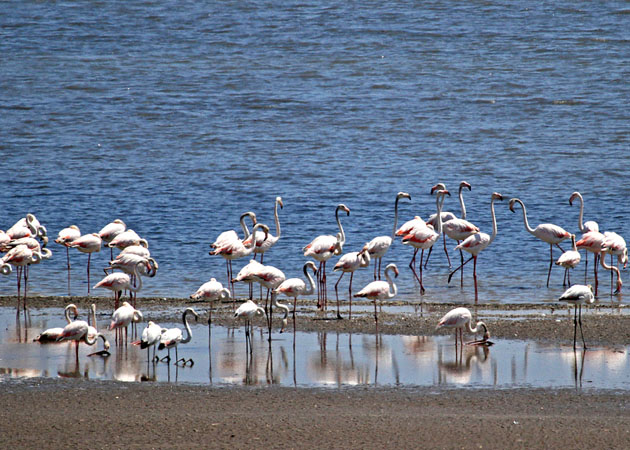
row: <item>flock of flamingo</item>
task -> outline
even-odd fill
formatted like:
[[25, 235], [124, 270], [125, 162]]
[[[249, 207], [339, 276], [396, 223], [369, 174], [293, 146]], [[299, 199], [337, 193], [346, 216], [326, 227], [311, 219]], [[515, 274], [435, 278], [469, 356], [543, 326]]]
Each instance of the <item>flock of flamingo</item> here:
[[[327, 290], [326, 262], [334, 256], [341, 256], [332, 269], [341, 274], [335, 285], [337, 304], [337, 318], [341, 319], [338, 287], [345, 274], [349, 273], [348, 296], [349, 303], [348, 318], [352, 318], [352, 297], [373, 300], [375, 321], [378, 327], [377, 301], [393, 298], [398, 293], [394, 280], [400, 273], [395, 264], [388, 264], [384, 271], [385, 281], [381, 279], [382, 261], [397, 236], [402, 238], [402, 243], [414, 249], [409, 266], [424, 295], [423, 270], [439, 237], [444, 235], [444, 249], [450, 268], [451, 264], [446, 245], [446, 237], [458, 242], [455, 248], [460, 254], [460, 265], [449, 273], [448, 283], [459, 270], [463, 287], [463, 267], [472, 259], [476, 303], [478, 298], [477, 273], [476, 267], [479, 254], [491, 244], [497, 235], [495, 202], [505, 200], [497, 191], [490, 196], [490, 211], [493, 225], [491, 235], [481, 232], [477, 226], [467, 220], [463, 192], [472, 186], [463, 180], [459, 186], [460, 217], [443, 210], [444, 199], [451, 194], [441, 182], [430, 189], [436, 200], [436, 212], [425, 221], [417, 215], [398, 228], [398, 204], [401, 199], [412, 200], [408, 193], [400, 192], [395, 196], [392, 234], [375, 237], [358, 251], [343, 253], [346, 238], [339, 213], [350, 215], [350, 209], [342, 203], [336, 207], [335, 217], [339, 232], [334, 235], [319, 235], [302, 249], [304, 257], [315, 259], [319, 265], [309, 260], [303, 266], [304, 278], [287, 278], [279, 268], [263, 264], [264, 256], [282, 236], [278, 209], [284, 206], [280, 196], [275, 199], [274, 213], [276, 234], [271, 234], [269, 226], [257, 222], [255, 212], [245, 212], [240, 218], [243, 237], [233, 230], [224, 231], [211, 245], [210, 255], [219, 255], [226, 260], [227, 287], [213, 278], [191, 295], [192, 299], [210, 302], [231, 300], [235, 317], [244, 319], [246, 326], [246, 343], [250, 337], [251, 321], [255, 315], [265, 315], [271, 337], [273, 306], [284, 311], [280, 333], [288, 324], [288, 315], [292, 311], [295, 331], [297, 299], [317, 292], [317, 308], [326, 310], [328, 301]], [[583, 222], [584, 201], [580, 193], [575, 192], [568, 198], [571, 205], [577, 200], [580, 204], [578, 227], [582, 235], [580, 239], [557, 225], [546, 223], [533, 228], [529, 224], [524, 203], [518, 197], [509, 200], [509, 209], [514, 213], [516, 204], [521, 206], [525, 230], [549, 245], [550, 253], [547, 287], [554, 262], [553, 247], [561, 248], [562, 254], [554, 263], [566, 269], [563, 284], [569, 287], [559, 299], [575, 305], [574, 326], [574, 349], [579, 324], [583, 345], [586, 349], [581, 326], [581, 305], [593, 302], [598, 290], [598, 265], [611, 272], [611, 296], [613, 272], [617, 274], [616, 293], [622, 289], [619, 263], [626, 267], [628, 258], [625, 240], [615, 232], [600, 232], [597, 222], [591, 221]], [[115, 306], [109, 330], [116, 330], [116, 341], [123, 342], [122, 333], [130, 324], [144, 320], [142, 313], [136, 309], [135, 295], [142, 287], [142, 278], [155, 276], [159, 264], [150, 255], [148, 242], [126, 226], [122, 220], [116, 219], [96, 233], [82, 234], [75, 224], [59, 231], [56, 243], [66, 248], [69, 296], [71, 272], [69, 250], [74, 248], [87, 255], [88, 296], [90, 292], [90, 254], [100, 251], [103, 246], [109, 247], [111, 259], [104, 278], [93, 286], [115, 291]], [[27, 288], [29, 267], [51, 258], [52, 252], [46, 247], [48, 243], [47, 230], [32, 213], [27, 215], [6, 231], [0, 231], [0, 274], [9, 275], [15, 267], [17, 274], [17, 313], [19, 317], [21, 306], [27, 314]], [[68, 305], [65, 311], [67, 326], [44, 331], [37, 339], [41, 342], [75, 341], [77, 356], [80, 341], [93, 346], [99, 337], [103, 340], [106, 354], [110, 346], [104, 335], [97, 331], [95, 305], [92, 306], [91, 323], [75, 319], [78, 313], [75, 305]], [[170, 362], [170, 349], [192, 339], [188, 315], [198, 319], [199, 315], [191, 308], [186, 308], [182, 318], [187, 335], [179, 328], [165, 329], [150, 320], [139, 341], [133, 342], [148, 350], [153, 347], [153, 361], [157, 360], [154, 348], [167, 349], [169, 354], [162, 359]], [[463, 344], [463, 330], [473, 333], [484, 330], [484, 338], [472, 343], [490, 345], [488, 327], [481, 321], [472, 328], [472, 315], [466, 307], [452, 309], [439, 321], [438, 328], [454, 328], [456, 335], [456, 349], [459, 341]], [[594, 254], [594, 285], [571, 285], [569, 271], [581, 262], [580, 249]], [[367, 267], [374, 263], [374, 280], [354, 294], [351, 287], [355, 270]], [[236, 282], [249, 283], [249, 299], [236, 309], [234, 287]], [[233, 276], [232, 260], [253, 258]], [[253, 284], [261, 285], [260, 301], [256, 303], [253, 298]], [[293, 299], [293, 310], [278, 301], [280, 295]], [[558, 244], [571, 238], [572, 248], [566, 252]], [[129, 291], [130, 301], [119, 303], [123, 291]], [[176, 364], [193, 364], [193, 360], [179, 359], [176, 353]], [[263, 286], [266, 290], [265, 307], [261, 307]], [[606, 253], [611, 255], [610, 266], [605, 263]], [[247, 224], [248, 219], [254, 227], [251, 234]], [[463, 251], [472, 255], [464, 261]], [[113, 248], [121, 252], [114, 259]], [[416, 260], [419, 249], [421, 254], [416, 268]], [[24, 279], [23, 297], [20, 291]], [[207, 324], [211, 325], [211, 310]], [[425, 249], [429, 254], [424, 262]], [[588, 261], [586, 256], [585, 279]], [[612, 264], [616, 255], [617, 265]]]

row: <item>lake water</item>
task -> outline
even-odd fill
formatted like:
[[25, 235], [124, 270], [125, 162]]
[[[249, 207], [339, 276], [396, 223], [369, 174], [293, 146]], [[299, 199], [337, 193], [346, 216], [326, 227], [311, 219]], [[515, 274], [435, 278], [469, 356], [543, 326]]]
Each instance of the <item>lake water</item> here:
[[[208, 254], [209, 245], [222, 230], [237, 229], [240, 214], [251, 209], [275, 231], [272, 213], [275, 196], [282, 196], [286, 207], [281, 211], [282, 239], [264, 259], [291, 276], [300, 276], [305, 259], [300, 249], [319, 234], [335, 234], [334, 208], [344, 202], [352, 212], [342, 219], [347, 236], [346, 251], [357, 250], [374, 236], [391, 233], [396, 192], [408, 191], [413, 200], [400, 203], [401, 221], [435, 212], [435, 202], [428, 192], [435, 182], [444, 182], [454, 195], [444, 206], [458, 214], [457, 184], [464, 179], [473, 185], [466, 197], [468, 218], [490, 234], [489, 198], [497, 190], [507, 199], [497, 204], [498, 238], [479, 258], [479, 302], [521, 302], [554, 300], [562, 291], [562, 270], [554, 268], [550, 289], [545, 287], [549, 248], [524, 230], [521, 212], [510, 213], [506, 200], [516, 195], [526, 203], [531, 225], [549, 221], [577, 234], [578, 207], [567, 204], [574, 189], [585, 195], [585, 220], [597, 220], [602, 228], [628, 237], [629, 180], [630, 8], [624, 1], [517, 4], [508, 1], [436, 2], [300, 2], [80, 1], [0, 3], [0, 162], [3, 213], [0, 228], [6, 229], [28, 212], [34, 212], [52, 235], [74, 223], [85, 233], [95, 232], [117, 217], [147, 239], [161, 269], [156, 277], [146, 281], [141, 295], [184, 297], [213, 276], [225, 282], [225, 262]], [[463, 290], [456, 282], [447, 287], [448, 267], [442, 252], [434, 253], [425, 275], [425, 300], [471, 302], [474, 297], [470, 267]], [[32, 294], [67, 295], [64, 250], [52, 243], [53, 259], [30, 270]], [[419, 303], [419, 290], [407, 266], [412, 250], [396, 241], [385, 259], [402, 267], [399, 298]], [[85, 255], [74, 252], [72, 257], [73, 294], [86, 292]], [[92, 285], [96, 283], [109, 257], [109, 250], [93, 257]], [[14, 276], [0, 279], [1, 294], [15, 293]], [[371, 268], [355, 275], [356, 290], [371, 280]], [[583, 281], [583, 264], [571, 278]]]

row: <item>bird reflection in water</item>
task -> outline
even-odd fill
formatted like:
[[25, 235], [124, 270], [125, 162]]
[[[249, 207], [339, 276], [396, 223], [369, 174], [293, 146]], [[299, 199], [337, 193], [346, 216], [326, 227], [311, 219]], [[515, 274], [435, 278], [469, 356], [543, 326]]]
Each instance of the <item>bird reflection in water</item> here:
[[456, 352], [455, 357], [455, 361], [448, 361], [444, 360], [443, 350], [444, 346], [439, 346], [438, 351], [438, 372], [439, 384], [455, 383], [456, 384], [467, 384], [471, 382], [472, 369], [488, 361], [490, 351], [489, 346], [480, 345], [474, 346], [466, 346], [460, 352]]

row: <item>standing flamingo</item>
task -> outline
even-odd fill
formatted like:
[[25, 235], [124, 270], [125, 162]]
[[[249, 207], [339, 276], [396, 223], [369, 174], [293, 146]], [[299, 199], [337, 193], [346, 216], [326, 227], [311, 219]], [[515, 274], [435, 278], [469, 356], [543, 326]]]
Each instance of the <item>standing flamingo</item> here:
[[92, 233], [80, 237], [68, 244], [69, 247], [78, 249], [81, 253], [88, 253], [87, 272], [87, 278], [88, 284], [87, 291], [88, 297], [90, 294], [90, 266], [91, 254], [95, 252], [99, 252], [102, 244], [102, 240], [98, 234], [99, 233]]
[[[340, 271], [342, 272], [335, 286], [335, 290], [337, 302], [337, 318], [342, 319], [339, 309], [338, 285], [345, 273], [350, 273], [349, 290], [349, 319], [351, 319], [352, 291], [352, 286], [353, 274], [357, 269], [370, 266], [370, 254], [368, 249], [369, 243], [367, 243], [360, 252], [351, 252], [343, 255], [335, 265], [332, 271]], [[388, 238], [388, 236], [382, 236]]]
[[153, 346], [153, 360], [157, 359], [156, 358], [156, 346], [160, 343], [162, 331], [163, 330], [161, 326], [150, 320], [147, 325], [143, 331], [141, 336], [141, 340], [131, 343], [135, 345], [140, 345], [141, 350], [147, 348], [147, 361], [151, 360], [150, 355], [150, 350]]
[[[211, 245], [210, 243], [210, 247], [214, 249], [225, 246], [228, 243], [232, 241], [239, 240], [240, 238], [235, 230], [229, 230], [221, 233]], [[249, 217], [252, 221], [254, 226], [257, 222], [255, 213], [250, 211], [242, 214], [239, 220], [244, 233], [243, 240], [246, 240], [250, 235], [249, 230], [245, 222], [245, 218]]]
[[[613, 256], [615, 253], [618, 257], [618, 262], [622, 261], [625, 265], [627, 261], [627, 250], [625, 240], [615, 232], [604, 232], [605, 239], [600, 256], [600, 261], [601, 265], [605, 270], [609, 270], [611, 273], [611, 295], [615, 295], [621, 293], [622, 283], [619, 268], [613, 265]], [[617, 276], [617, 282], [616, 289], [613, 294], [612, 282], [613, 272], [616, 272]], [[611, 258], [611, 264], [609, 267], [605, 262], [605, 254], [610, 252]]]
[[275, 200], [274, 213], [276, 231], [276, 235], [274, 236], [270, 234], [266, 239], [263, 232], [253, 233], [250, 237], [246, 239], [245, 244], [250, 239], [256, 239], [256, 246], [254, 252], [256, 254], [260, 254], [260, 262], [263, 263], [264, 254], [277, 243], [281, 236], [281, 231], [278, 214], [278, 205], [282, 210], [283, 206], [282, 198], [278, 196]]
[[564, 252], [558, 259], [555, 264], [565, 268], [565, 275], [563, 281], [563, 287], [567, 285], [567, 281], [569, 286], [571, 286], [569, 269], [573, 269], [580, 263], [581, 259], [580, 253], [577, 250], [575, 236], [574, 234], [571, 234], [572, 245], [572, 249]]
[[598, 260], [601, 256], [601, 254], [604, 250], [605, 235], [597, 231], [590, 231], [584, 234], [583, 234], [580, 240], [576, 242], [576, 247], [579, 249], [583, 249], [594, 254], [594, 279], [595, 277], [594, 295], [598, 296]]
[[[44, 330], [40, 335], [33, 339], [34, 342], [47, 343], [56, 342], [58, 338], [62, 335], [64, 328], [62, 327], [57, 327]], [[72, 320], [76, 320], [78, 316], [78, 308], [73, 304], [68, 304], [65, 308], [64, 313], [67, 324], [71, 324]], [[70, 319], [70, 315], [71, 311], [74, 315], [74, 319]]]
[[335, 211], [336, 221], [340, 231], [336, 236], [330, 235], [320, 235], [303, 248], [303, 253], [305, 257], [312, 257], [320, 263], [317, 273], [318, 281], [318, 309], [324, 309], [327, 304], [327, 295], [325, 266], [327, 261], [334, 255], [341, 255], [345, 241], [345, 234], [339, 218], [339, 210], [345, 211], [349, 217], [350, 212], [349, 208], [343, 204], [339, 204]]
[[22, 218], [6, 231], [6, 233], [12, 240], [27, 237], [43, 237], [46, 235], [46, 231], [34, 215], [29, 213], [26, 217]]
[[[211, 278], [211, 280], [201, 285], [196, 292], [190, 295], [191, 299], [211, 302], [219, 300], [224, 301], [230, 299], [230, 290], [222, 287], [224, 286], [214, 278]], [[211, 325], [211, 307], [208, 321], [208, 325]]]
[[[234, 241], [227, 242], [222, 246], [220, 246], [209, 252], [210, 255], [219, 255], [226, 259], [228, 266], [228, 283], [230, 284], [233, 301], [233, 309], [235, 300], [231, 260], [239, 259], [251, 255], [255, 248], [255, 241], [250, 239], [249, 244], [245, 244], [244, 240], [232, 240]], [[266, 236], [268, 235], [269, 229], [265, 224], [257, 223], [254, 227], [254, 232], [259, 229], [264, 230]]]
[[20, 306], [20, 289], [22, 276], [24, 276], [24, 294], [22, 301], [25, 315], [28, 309], [26, 302], [27, 297], [28, 265], [38, 263], [44, 258], [49, 258], [51, 254], [50, 250], [46, 249], [31, 249], [25, 244], [21, 244], [14, 247], [0, 259], [0, 273], [7, 276], [12, 271], [11, 266], [15, 266], [17, 275], [17, 313], [19, 316]]
[[[100, 230], [98, 234], [101, 237], [102, 241], [108, 244], [115, 238], [120, 234], [126, 230], [126, 224], [120, 219], [115, 219], [114, 221], [108, 224]], [[113, 247], [110, 247], [110, 254], [112, 260], [113, 258]]]
[[275, 291], [289, 297], [294, 297], [293, 320], [294, 333], [296, 326], [296, 319], [297, 297], [303, 295], [312, 295], [314, 291], [314, 281], [307, 269], [311, 269], [316, 275], [318, 270], [313, 261], [309, 261], [304, 264], [303, 270], [304, 274], [310, 286], [307, 287], [305, 282], [301, 279], [297, 278], [291, 278], [287, 279], [278, 286]]
[[[254, 275], [256, 272], [264, 267], [263, 264], [259, 263], [255, 259], [251, 259], [249, 263], [244, 266], [238, 273], [236, 277], [231, 282], [243, 282], [249, 284], [249, 299], [253, 301], [253, 284], [257, 281]], [[261, 291], [261, 300], [262, 298], [262, 289]]]
[[[599, 226], [597, 222], [593, 221], [588, 221], [583, 223], [583, 215], [584, 203], [582, 195], [578, 191], [573, 192], [569, 199], [569, 203], [572, 207], [573, 200], [578, 199], [580, 202], [580, 211], [578, 221], [578, 227], [581, 233], [585, 234], [590, 231], [599, 231]], [[588, 262], [588, 251], [584, 253], [586, 254], [585, 263], [585, 281], [586, 281]], [[597, 262], [595, 259], [595, 265]], [[595, 256], [597, 257], [597, 253]]]
[[373, 281], [366, 286], [353, 296], [356, 298], [367, 298], [374, 301], [374, 316], [376, 324], [378, 325], [377, 300], [381, 300], [390, 299], [396, 296], [398, 288], [388, 273], [393, 272], [396, 278], [399, 274], [396, 264], [391, 263], [386, 266], [385, 273], [386, 282], [381, 280]]
[[496, 237], [497, 233], [497, 225], [494, 206], [494, 200], [503, 200], [503, 196], [499, 193], [495, 192], [491, 196], [491, 214], [493, 225], [493, 231], [491, 236], [485, 233], [480, 232], [472, 235], [465, 239], [462, 243], [455, 247], [455, 249], [463, 250], [473, 255], [467, 261], [463, 263], [449, 274], [448, 281], [449, 283], [455, 271], [463, 269], [461, 268], [472, 259], [474, 262], [473, 274], [475, 290], [475, 304], [478, 300], [478, 291], [476, 269], [477, 258], [480, 252], [482, 251], [490, 245]]
[[[157, 273], [158, 265], [154, 258], [141, 256], [134, 253], [121, 252], [115, 260], [109, 262], [109, 267], [105, 269], [106, 274], [108, 270], [118, 269], [129, 275], [130, 281], [130, 285], [135, 288], [139, 277], [144, 276], [154, 277]], [[136, 290], [130, 290], [130, 298], [133, 306], [135, 307], [138, 289]]]
[[108, 275], [100, 281], [94, 286], [94, 289], [101, 287], [115, 292], [115, 309], [118, 309], [119, 301], [122, 295], [122, 291], [127, 290], [131, 293], [138, 293], [142, 288], [142, 279], [139, 274], [139, 267], [143, 265], [145, 266], [145, 270], [150, 271], [150, 263], [141, 261], [134, 266], [133, 271], [138, 281], [138, 285], [133, 287], [130, 275], [126, 273], [116, 272]]
[[[127, 342], [128, 326], [133, 322], [137, 322], [142, 320], [142, 313], [134, 308], [131, 304], [125, 301], [121, 306], [114, 311], [109, 327], [109, 331], [116, 329], [124, 330], [125, 338], [125, 343]], [[122, 340], [122, 332], [121, 334], [121, 342]]]
[[89, 326], [87, 322], [82, 320], [75, 320], [65, 326], [61, 335], [57, 339], [58, 342], [69, 340], [70, 341], [75, 341], [76, 359], [78, 362], [79, 354], [79, 345], [81, 341], [85, 342], [88, 345], [93, 345], [96, 343], [98, 336], [91, 338], [88, 335]]
[[168, 351], [168, 355], [160, 360], [170, 362], [170, 349], [174, 346], [176, 353], [176, 360], [175, 365], [178, 365], [181, 361], [183, 366], [185, 366], [189, 363], [194, 366], [194, 363], [191, 357], [188, 361], [184, 358], [180, 359], [178, 357], [178, 344], [185, 344], [191, 341], [192, 337], [192, 333], [187, 320], [187, 314], [191, 314], [195, 317], [195, 321], [198, 321], [199, 316], [193, 308], [186, 308], [182, 316], [182, 320], [187, 334], [185, 338], [183, 336], [183, 331], [179, 328], [172, 328], [165, 330], [163, 330], [158, 348], [158, 350], [163, 350], [165, 347]]
[[251, 345], [251, 320], [257, 315], [265, 315], [265, 310], [257, 305], [252, 300], [248, 300], [240, 306], [235, 312], [234, 315], [235, 318], [240, 318], [245, 320], [245, 326], [246, 346], [249, 345], [250, 353], [252, 348]]
[[549, 283], [551, 271], [553, 264], [553, 245], [556, 245], [561, 251], [565, 252], [559, 245], [559, 243], [569, 238], [570, 234], [561, 227], [554, 224], [546, 223], [540, 224], [534, 229], [531, 228], [528, 222], [526, 210], [524, 203], [519, 198], [512, 198], [509, 203], [509, 207], [512, 212], [515, 212], [514, 207], [514, 203], [518, 203], [522, 206], [524, 224], [526, 231], [550, 245], [550, 261], [546, 286], [549, 287]]
[[[387, 252], [392, 244], [396, 234], [398, 218], [398, 203], [401, 198], [406, 198], [411, 200], [410, 194], [403, 192], [399, 192], [396, 197], [395, 202], [395, 212], [393, 230], [391, 236], [379, 236], [374, 238], [367, 244], [367, 248], [370, 258], [374, 260], [374, 280], [380, 279], [382, 258]], [[376, 269], [378, 264], [378, 270]]]
[[150, 247], [149, 246], [147, 240], [140, 237], [135, 231], [131, 229], [126, 230], [121, 232], [114, 237], [107, 245], [108, 247], [113, 248], [115, 247], [121, 250], [129, 246], [136, 245], [140, 245], [146, 248]]
[[270, 291], [276, 289], [280, 284], [286, 280], [285, 274], [282, 271], [275, 267], [270, 265], [264, 265], [253, 273], [254, 279], [263, 287], [267, 288], [267, 294], [265, 300], [265, 313], [267, 316], [269, 330], [271, 330], [271, 319], [272, 321], [271, 313], [268, 313], [269, 297]]
[[[446, 190], [440, 190], [436, 192], [437, 224], [437, 228], [435, 231], [432, 226], [420, 227], [413, 229], [410, 233], [403, 237], [402, 242], [415, 248], [414, 255], [410, 264], [413, 273], [420, 285], [422, 295], [425, 291], [422, 280], [423, 272], [423, 261], [424, 251], [431, 248], [439, 238], [442, 231], [442, 218], [441, 211], [445, 196], [451, 194]], [[420, 271], [419, 278], [415, 270], [415, 257], [418, 249], [422, 249], [419, 267]]]
[[62, 245], [66, 248], [67, 258], [68, 284], [68, 295], [71, 296], [70, 280], [71, 278], [71, 269], [69, 253], [69, 244], [81, 236], [79, 227], [75, 225], [72, 225], [68, 227], [63, 229], [58, 233], [58, 238], [54, 240], [58, 244]]
[[457, 352], [458, 338], [458, 334], [462, 349], [464, 344], [463, 339], [463, 333], [464, 329], [471, 333], [475, 334], [479, 332], [481, 327], [484, 331], [483, 342], [487, 341], [490, 337], [488, 329], [485, 323], [480, 321], [476, 323], [474, 329], [471, 325], [472, 317], [470, 310], [464, 307], [458, 307], [451, 310], [445, 315], [441, 319], [438, 324], [436, 330], [443, 328], [455, 329], [455, 342], [456, 350]]
[[[577, 325], [579, 324], [584, 349], [587, 349], [583, 334], [581, 316], [582, 304], [590, 304], [594, 302], [594, 297], [593, 290], [591, 285], [574, 285], [569, 288], [563, 293], [559, 299], [559, 301], [564, 301], [574, 305], [575, 309], [574, 320], [574, 331], [573, 348], [576, 349], [576, 337]], [[579, 308], [579, 316], [578, 313], [578, 306]]]

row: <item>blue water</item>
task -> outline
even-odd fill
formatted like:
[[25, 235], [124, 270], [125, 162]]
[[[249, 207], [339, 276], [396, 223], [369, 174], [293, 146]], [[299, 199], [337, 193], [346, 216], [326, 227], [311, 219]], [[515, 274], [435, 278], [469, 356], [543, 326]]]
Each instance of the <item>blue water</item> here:
[[[348, 251], [357, 250], [374, 236], [391, 233], [395, 193], [407, 190], [413, 201], [400, 203], [402, 222], [417, 214], [425, 218], [436, 210], [429, 187], [442, 180], [454, 193], [463, 178], [474, 187], [466, 196], [469, 219], [490, 234], [489, 196], [496, 190], [507, 199], [497, 206], [498, 238], [479, 258], [479, 301], [517, 302], [554, 300], [562, 291], [562, 271], [554, 269], [551, 288], [545, 288], [549, 247], [524, 231], [520, 210], [514, 215], [506, 208], [509, 197], [520, 196], [527, 205], [532, 225], [551, 221], [577, 234], [578, 207], [567, 205], [570, 194], [577, 189], [585, 196], [585, 220], [597, 220], [602, 230], [613, 230], [628, 238], [628, 178], [630, 71], [630, 8], [627, 2], [559, 2], [518, 5], [513, 2], [342, 2], [272, 2], [90, 1], [0, 3], [0, 160], [3, 215], [0, 224], [4, 230], [28, 212], [35, 213], [52, 235], [74, 223], [85, 233], [94, 232], [118, 217], [150, 241], [150, 249], [160, 264], [159, 276], [147, 281], [141, 295], [187, 296], [212, 276], [225, 281], [225, 261], [208, 255], [208, 245], [221, 231], [238, 228], [238, 216], [250, 209], [271, 226], [274, 197], [283, 196], [282, 238], [264, 260], [297, 277], [305, 260], [300, 249], [318, 234], [335, 234], [334, 207], [343, 201], [352, 211], [344, 220]], [[474, 297], [470, 268], [464, 289], [446, 284], [448, 269], [443, 253], [437, 252], [425, 274], [426, 300], [470, 302]], [[54, 258], [31, 270], [31, 293], [66, 295], [64, 250], [53, 244]], [[421, 297], [407, 266], [412, 250], [396, 242], [386, 258], [404, 268], [398, 281], [401, 299], [417, 302]], [[73, 293], [86, 292], [85, 255], [73, 253]], [[106, 262], [110, 252], [102, 252], [93, 259], [93, 285]], [[14, 278], [0, 279], [1, 294], [15, 293]], [[371, 269], [355, 275], [355, 289], [370, 281]], [[459, 214], [457, 198], [450, 198], [446, 207]], [[572, 279], [584, 281], [582, 265]]]

